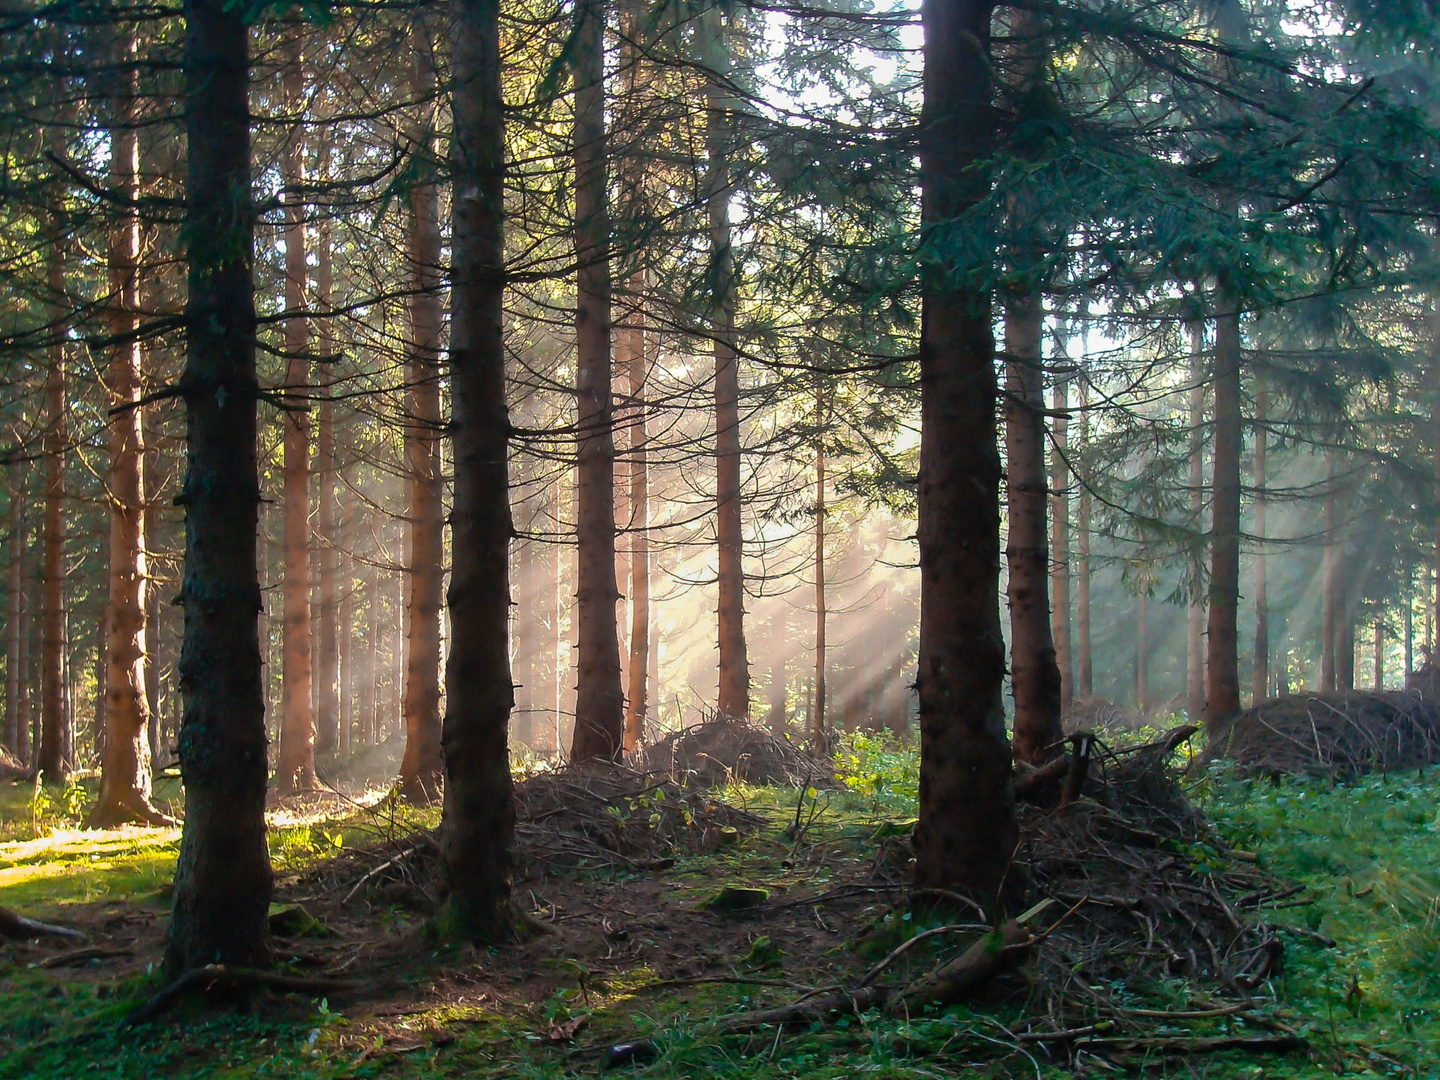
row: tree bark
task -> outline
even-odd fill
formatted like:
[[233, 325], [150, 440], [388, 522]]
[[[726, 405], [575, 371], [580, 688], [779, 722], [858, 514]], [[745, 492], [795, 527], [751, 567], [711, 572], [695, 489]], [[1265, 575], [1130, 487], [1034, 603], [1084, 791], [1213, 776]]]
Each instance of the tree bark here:
[[1254, 488], [1255, 508], [1254, 512], [1256, 543], [1254, 576], [1255, 598], [1255, 627], [1252, 690], [1253, 704], [1257, 705], [1268, 696], [1270, 668], [1269, 615], [1264, 544], [1267, 527], [1265, 489], [1266, 479], [1268, 391], [1262, 385], [1257, 387], [1255, 407]]
[[1211, 529], [1211, 574], [1207, 625], [1206, 722], [1213, 730], [1240, 711], [1238, 662], [1239, 553], [1241, 513], [1240, 459], [1242, 447], [1241, 387], [1241, 347], [1239, 315], [1233, 301], [1225, 299], [1217, 317], [1214, 371], [1215, 419]]
[[744, 628], [744, 587], [738, 356], [735, 349], [735, 281], [730, 220], [731, 187], [728, 164], [732, 151], [735, 104], [725, 83], [730, 69], [730, 46], [719, 6], [707, 8], [701, 17], [706, 75], [706, 132], [707, 166], [704, 182], [710, 234], [710, 317], [715, 363], [717, 545], [718, 586], [718, 649], [719, 671], [717, 709], [721, 717], [748, 718], [750, 679]]
[[[441, 615], [443, 583], [443, 479], [440, 460], [441, 405], [440, 378], [442, 313], [440, 291], [441, 244], [438, 185], [428, 178], [411, 189], [409, 255], [412, 294], [409, 302], [410, 352], [407, 367], [411, 392], [406, 431], [406, 454], [410, 498], [409, 605], [403, 711], [406, 742], [398, 789], [402, 796], [417, 803], [437, 798], [442, 774], [440, 696]], [[412, 93], [421, 110], [411, 147], [427, 171], [437, 155], [432, 121], [436, 83], [432, 40], [422, 21], [412, 29]]]
[[[1189, 504], [1191, 527], [1199, 535], [1204, 535], [1204, 419], [1206, 379], [1202, 322], [1194, 321], [1189, 324], [1191, 372], [1188, 407], [1189, 461]], [[1204, 598], [1197, 592], [1191, 595], [1187, 610], [1186, 684], [1187, 717], [1197, 723], [1205, 714], [1206, 695], [1205, 682], [1205, 641], [1204, 636], [1206, 613]]]
[[1327, 455], [1327, 476], [1324, 501], [1325, 536], [1322, 567], [1320, 689], [1323, 693], [1336, 690], [1337, 595], [1341, 570], [1339, 559], [1335, 453], [1332, 449]]
[[47, 252], [49, 290], [52, 296], [54, 325], [44, 390], [45, 426], [42, 447], [45, 464], [45, 481], [41, 594], [42, 625], [41, 662], [42, 667], [40, 744], [35, 766], [48, 783], [65, 783], [73, 763], [66, 754], [71, 741], [64, 674], [66, 642], [66, 626], [64, 602], [65, 474], [67, 434], [64, 321], [67, 317], [64, 272], [64, 228], [58, 207], [52, 215], [53, 237]]
[[1136, 651], [1135, 686], [1137, 708], [1142, 716], [1148, 716], [1149, 707], [1148, 682], [1148, 655], [1149, 651], [1148, 632], [1148, 597], [1142, 592], [1137, 597]]
[[21, 690], [23, 600], [25, 543], [23, 537], [24, 519], [22, 511], [23, 492], [22, 463], [11, 461], [7, 469], [8, 489], [7, 528], [8, 537], [7, 608], [5, 653], [6, 661], [4, 720], [4, 743], [22, 763], [28, 758], [28, 745], [22, 747], [22, 729], [19, 701]]
[[[283, 427], [283, 517], [284, 555], [282, 653], [282, 719], [276, 785], [282, 795], [315, 787], [315, 719], [313, 707], [311, 618], [309, 420], [307, 397], [310, 389], [309, 322], [306, 316], [308, 268], [304, 201], [299, 191], [305, 180], [304, 160], [307, 142], [302, 124], [296, 122], [285, 144], [282, 157], [285, 216], [285, 306], [290, 315], [285, 324], [286, 375], [285, 394], [294, 407], [280, 414]], [[298, 117], [305, 111], [305, 74], [299, 36], [293, 38], [282, 79], [284, 99], [291, 114]]]
[[1051, 630], [1048, 585], [1047, 505], [1049, 501], [1044, 460], [1044, 411], [1042, 366], [1043, 304], [1038, 291], [1012, 297], [1006, 307], [1006, 461], [1009, 510], [1007, 556], [1011, 644], [1011, 683], [1014, 700], [1013, 747], [1016, 760], [1037, 766], [1063, 753], [1061, 679]]
[[180, 387], [187, 405], [188, 466], [180, 498], [186, 513], [186, 556], [180, 599], [185, 615], [185, 635], [178, 669], [184, 707], [179, 743], [187, 809], [174, 882], [172, 917], [165, 966], [172, 976], [209, 963], [266, 968], [272, 960], [266, 924], [273, 879], [265, 839], [266, 733], [257, 619], [262, 606], [257, 567], [259, 488], [256, 451], [258, 385], [254, 356], [253, 225], [250, 178], [248, 31], [243, 10], [222, 0], [186, 0], [185, 68], [188, 169], [186, 188], [189, 293], [186, 307], [187, 361]]
[[[816, 503], [814, 535], [815, 551], [814, 559], [815, 577], [814, 592], [815, 608], [814, 709], [810, 719], [811, 742], [817, 753], [823, 753], [826, 746], [827, 731], [826, 720], [826, 574], [825, 551], [825, 455], [817, 436], [815, 489]], [[819, 393], [817, 393], [817, 432], [823, 430], [824, 420]]]
[[992, 903], [1003, 882], [1018, 890], [1018, 878], [1007, 873], [1017, 840], [1011, 757], [1003, 709], [1004, 649], [998, 606], [1000, 460], [995, 441], [996, 380], [989, 294], [960, 283], [946, 262], [948, 225], [987, 195], [990, 179], [979, 165], [990, 156], [995, 136], [990, 51], [992, 3], [987, 0], [924, 0], [924, 102], [919, 126], [922, 200], [922, 318], [920, 348], [922, 429], [918, 501], [918, 535], [922, 583], [919, 671], [921, 754], [915, 881], [923, 887], [958, 888]]
[[627, 752], [636, 751], [644, 737], [644, 727], [648, 712], [648, 674], [650, 647], [650, 580], [647, 411], [645, 396], [647, 377], [645, 347], [644, 313], [640, 301], [644, 284], [643, 274], [637, 273], [631, 279], [631, 294], [635, 297], [634, 326], [626, 329], [622, 337], [622, 360], [627, 375], [630, 404], [629, 472], [630, 602], [631, 616], [627, 706], [625, 725], [625, 748]]
[[608, 150], [606, 137], [603, 46], [606, 10], [604, 0], [580, 0], [574, 42], [575, 123], [574, 132], [575, 186], [575, 248], [577, 260], [577, 545], [578, 549], [577, 618], [578, 679], [571, 761], [618, 759], [624, 748], [624, 711], [616, 607], [619, 597], [615, 572], [614, 458], [611, 345], [610, 223], [607, 186]]
[[[1076, 545], [1076, 609], [1077, 677], [1079, 697], [1086, 698], [1093, 696], [1093, 660], [1091, 630], [1091, 533], [1092, 495], [1088, 484], [1083, 478], [1077, 500]], [[1082, 378], [1079, 389], [1080, 425], [1080, 447], [1082, 455], [1088, 442], [1088, 381]]]
[[[315, 707], [316, 753], [327, 758], [341, 749], [339, 668], [338, 589], [337, 581], [339, 561], [336, 513], [335, 405], [330, 390], [335, 378], [328, 376], [322, 381], [325, 389], [317, 410], [315, 467], [317, 507], [315, 537], [317, 580], [315, 594]], [[332, 253], [333, 244], [332, 225], [323, 219], [316, 228], [315, 308], [320, 316], [316, 325], [317, 351], [332, 371], [335, 348], [335, 333], [332, 318], [333, 286]], [[323, 184], [329, 177], [330, 150], [328, 139], [321, 142], [317, 166], [318, 178]]]
[[138, 265], [141, 222], [133, 204], [138, 195], [139, 147], [135, 129], [137, 77], [135, 36], [132, 30], [120, 43], [112, 135], [109, 188], [122, 203], [109, 235], [110, 312], [108, 322], [115, 344], [109, 367], [109, 388], [114, 412], [111, 418], [109, 490], [109, 565], [102, 717], [104, 722], [99, 798], [89, 817], [89, 824], [105, 828], [128, 820], [157, 825], [170, 821], [151, 804], [151, 759], [148, 735], [149, 703], [146, 696], [148, 571], [145, 548], [144, 444], [141, 409], [137, 405], [141, 388], [141, 352], [136, 332], [139, 324]]
[[1068, 432], [1069, 374], [1057, 376], [1052, 395], [1053, 408], [1051, 481], [1052, 497], [1052, 577], [1053, 600], [1051, 625], [1061, 684], [1061, 714], [1074, 700], [1075, 676], [1071, 629], [1071, 572], [1070, 483]]
[[440, 872], [447, 895], [435, 925], [446, 936], [493, 942], [512, 937], [516, 923], [510, 907], [515, 817], [507, 740], [513, 697], [507, 638], [509, 595], [508, 553], [512, 533], [507, 466], [509, 421], [506, 402], [504, 342], [502, 324], [504, 282], [503, 183], [505, 154], [498, 1], [455, 0], [451, 62], [453, 123], [450, 161], [453, 180], [451, 375], [454, 478], [451, 581], [448, 596], [451, 627], [445, 716], [442, 733], [445, 786], [440, 841]]
[[1385, 690], [1384, 659], [1384, 627], [1383, 618], [1377, 614], [1374, 624], [1373, 631], [1374, 636], [1373, 647], [1374, 688], [1377, 693]]

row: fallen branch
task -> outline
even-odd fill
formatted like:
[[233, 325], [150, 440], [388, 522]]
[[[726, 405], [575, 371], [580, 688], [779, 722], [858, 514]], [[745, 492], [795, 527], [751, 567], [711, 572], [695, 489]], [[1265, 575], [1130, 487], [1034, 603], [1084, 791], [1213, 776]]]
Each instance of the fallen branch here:
[[1156, 1051], [1164, 1053], [1208, 1053], [1223, 1050], [1240, 1050], [1262, 1053], [1283, 1053], [1306, 1048], [1307, 1041], [1296, 1033], [1269, 1036], [1247, 1035], [1201, 1037], [1102, 1038], [1086, 1039], [1080, 1044], [1088, 1049], [1101, 1048], [1116, 1052]]
[[166, 986], [122, 1021], [122, 1027], [129, 1027], [150, 1021], [165, 1012], [184, 996], [192, 992], [207, 993], [215, 989], [236, 990], [268, 989], [289, 993], [333, 993], [352, 989], [354, 984], [346, 980], [323, 977], [299, 977], [246, 968], [233, 968], [222, 965], [208, 965], [187, 971]]
[[133, 956], [133, 951], [128, 949], [112, 949], [96, 947], [85, 947], [52, 956], [29, 966], [33, 969], [54, 969], [63, 967], [80, 966], [96, 960]]
[[968, 996], [1017, 959], [1029, 948], [1033, 940], [1032, 933], [1018, 922], [1011, 920], [978, 941], [957, 958], [914, 981], [887, 1004], [887, 1010], [893, 1014], [906, 1015], [920, 1010], [932, 1004], [949, 1004]]
[[42, 937], [53, 937], [82, 940], [84, 936], [81, 932], [69, 928], [46, 923], [21, 916], [0, 906], [0, 938], [15, 940], [23, 940]]

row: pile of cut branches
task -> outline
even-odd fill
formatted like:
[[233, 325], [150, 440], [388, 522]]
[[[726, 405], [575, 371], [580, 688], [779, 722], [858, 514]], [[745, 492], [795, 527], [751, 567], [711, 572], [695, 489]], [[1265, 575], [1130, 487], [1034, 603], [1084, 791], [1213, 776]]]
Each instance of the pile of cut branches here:
[[648, 770], [665, 773], [677, 780], [710, 785], [737, 781], [788, 786], [806, 786], [833, 781], [833, 762], [828, 757], [813, 754], [796, 742], [760, 726], [740, 720], [718, 718], [668, 735], [647, 747], [644, 753], [644, 764]]
[[1230, 759], [1244, 770], [1270, 774], [1311, 775], [1349, 779], [1373, 771], [1384, 772], [1419, 768], [1440, 761], [1440, 697], [1414, 692], [1341, 691], [1328, 693], [1303, 693], [1266, 701], [1235, 719], [1213, 739], [1205, 757]]

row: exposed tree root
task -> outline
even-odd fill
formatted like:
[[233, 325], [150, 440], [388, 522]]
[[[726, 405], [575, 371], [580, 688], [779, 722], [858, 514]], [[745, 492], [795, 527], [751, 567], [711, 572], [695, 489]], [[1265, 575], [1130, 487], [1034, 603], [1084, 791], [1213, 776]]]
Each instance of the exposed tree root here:
[[86, 825], [90, 828], [108, 829], [124, 825], [138, 825], [154, 827], [177, 827], [181, 822], [156, 808], [152, 803], [138, 795], [126, 798], [97, 802], [86, 818]]
[[15, 940], [23, 940], [42, 937], [54, 937], [81, 940], [85, 936], [78, 931], [69, 928], [46, 923], [20, 916], [6, 908], [0, 907], [0, 938]]
[[124, 1019], [121, 1026], [129, 1027], [150, 1021], [162, 1014], [190, 993], [209, 993], [216, 990], [235, 992], [266, 989], [289, 993], [333, 993], [352, 989], [354, 984], [347, 980], [323, 977], [296, 977], [256, 969], [228, 967], [224, 965], [209, 965], [185, 972]]

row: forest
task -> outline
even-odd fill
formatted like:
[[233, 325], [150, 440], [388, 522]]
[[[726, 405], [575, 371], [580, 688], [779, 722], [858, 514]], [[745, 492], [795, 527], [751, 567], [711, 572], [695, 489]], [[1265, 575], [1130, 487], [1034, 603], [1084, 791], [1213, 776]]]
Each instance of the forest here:
[[1440, 4], [1432, 0], [390, 0], [42, 0], [0, 15], [0, 902], [0, 1077], [817, 1077], [1430, 1077], [1440, 1064]]

